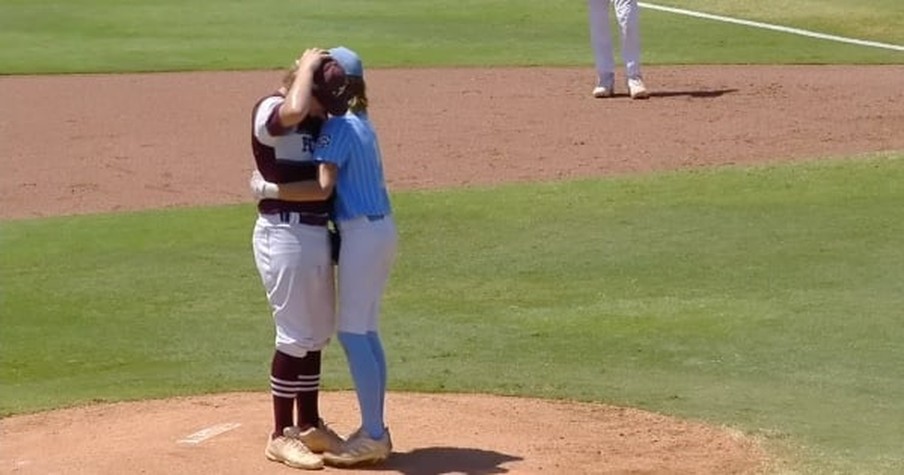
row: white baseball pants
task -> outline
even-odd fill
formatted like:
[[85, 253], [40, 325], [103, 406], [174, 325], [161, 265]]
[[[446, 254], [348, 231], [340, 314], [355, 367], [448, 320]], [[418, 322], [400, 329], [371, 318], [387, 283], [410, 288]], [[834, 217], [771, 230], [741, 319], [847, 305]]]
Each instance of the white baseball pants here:
[[619, 27], [622, 52], [622, 57], [625, 63], [627, 78], [641, 78], [641, 59], [639, 25], [639, 9], [636, 0], [588, 0], [588, 6], [591, 43], [598, 75], [601, 81], [611, 81], [614, 77], [615, 65], [609, 15], [610, 3], [614, 3], [614, 7]]
[[255, 261], [270, 305], [276, 329], [275, 346], [278, 351], [297, 358], [303, 358], [308, 352], [321, 350], [327, 345], [335, 330], [335, 275], [331, 257], [328, 231], [326, 227], [281, 222], [278, 215], [260, 215], [255, 224], [252, 240]]
[[338, 222], [338, 227], [341, 234], [342, 242], [338, 268], [339, 289], [338, 328], [340, 332], [360, 334], [378, 331], [381, 300], [397, 253], [398, 239], [396, 226], [390, 214], [381, 219], [372, 221], [365, 217]]

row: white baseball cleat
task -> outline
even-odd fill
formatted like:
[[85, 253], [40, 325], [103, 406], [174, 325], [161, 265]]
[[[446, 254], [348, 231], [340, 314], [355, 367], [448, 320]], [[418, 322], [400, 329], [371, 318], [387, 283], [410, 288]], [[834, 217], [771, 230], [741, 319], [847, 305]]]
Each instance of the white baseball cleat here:
[[288, 427], [284, 429], [283, 435], [269, 440], [265, 452], [266, 459], [276, 462], [280, 462], [290, 467], [311, 470], [323, 469], [323, 460], [320, 456], [313, 453], [298, 439], [299, 431], [297, 427]]
[[316, 427], [311, 427], [298, 433], [297, 438], [312, 452], [316, 454], [320, 454], [324, 452], [337, 452], [341, 450], [342, 445], [345, 441], [321, 419]]
[[386, 459], [391, 454], [392, 448], [391, 436], [387, 428], [382, 436], [378, 439], [371, 438], [367, 433], [360, 429], [350, 436], [338, 453], [328, 452], [324, 452], [323, 459], [325, 463], [332, 466], [343, 467], [351, 466], [361, 464], [367, 464], [376, 463]]
[[614, 93], [613, 88], [610, 84], [609, 86], [603, 85], [598, 85], [593, 89], [592, 94], [594, 98], [605, 98], [612, 97], [613, 93]]
[[593, 97], [598, 98], [605, 98], [612, 97], [614, 93], [614, 74], [603, 74], [598, 79], [598, 81], [592, 92]]
[[633, 99], [646, 99], [650, 97], [649, 92], [644, 84], [642, 78], [638, 77], [634, 78], [628, 78], [628, 86], [630, 97]]

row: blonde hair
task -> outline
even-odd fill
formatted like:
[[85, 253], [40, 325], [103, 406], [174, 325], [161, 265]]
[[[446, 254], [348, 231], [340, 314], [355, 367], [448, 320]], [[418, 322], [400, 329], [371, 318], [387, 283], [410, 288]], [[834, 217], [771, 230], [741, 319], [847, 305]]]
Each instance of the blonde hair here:
[[363, 78], [356, 76], [348, 76], [347, 92], [349, 95], [349, 110], [356, 114], [364, 112], [366, 114], [369, 103], [366, 93], [366, 86]]
[[285, 72], [282, 81], [283, 86], [287, 88], [287, 89], [291, 87], [294, 81], [298, 71], [299, 67], [299, 62], [296, 60], [293, 65], [288, 68]]

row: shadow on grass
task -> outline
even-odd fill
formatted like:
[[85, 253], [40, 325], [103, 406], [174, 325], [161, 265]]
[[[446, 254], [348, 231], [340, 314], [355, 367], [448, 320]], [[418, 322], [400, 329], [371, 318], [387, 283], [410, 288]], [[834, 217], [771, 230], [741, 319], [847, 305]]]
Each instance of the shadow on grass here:
[[427, 447], [413, 450], [409, 452], [394, 452], [386, 461], [374, 466], [353, 467], [357, 470], [367, 470], [376, 472], [385, 471], [397, 472], [407, 475], [436, 475], [452, 473], [458, 473], [470, 475], [484, 475], [508, 473], [508, 469], [500, 466], [505, 463], [523, 460], [523, 458], [488, 450], [470, 448], [450, 447]]

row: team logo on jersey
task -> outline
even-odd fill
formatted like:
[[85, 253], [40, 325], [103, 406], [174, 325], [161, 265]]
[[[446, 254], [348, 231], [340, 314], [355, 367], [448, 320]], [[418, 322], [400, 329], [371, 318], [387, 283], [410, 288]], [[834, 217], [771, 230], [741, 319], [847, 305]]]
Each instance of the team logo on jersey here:
[[309, 154], [313, 152], [315, 145], [315, 139], [309, 135], [305, 135], [301, 137], [303, 141], [302, 151]]
[[331, 142], [331, 138], [329, 134], [323, 134], [318, 137], [316, 145], [319, 148], [325, 148], [329, 146]]

